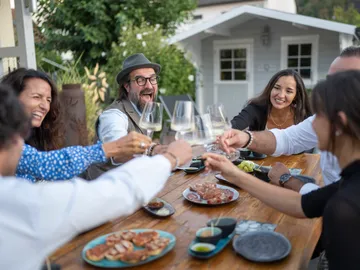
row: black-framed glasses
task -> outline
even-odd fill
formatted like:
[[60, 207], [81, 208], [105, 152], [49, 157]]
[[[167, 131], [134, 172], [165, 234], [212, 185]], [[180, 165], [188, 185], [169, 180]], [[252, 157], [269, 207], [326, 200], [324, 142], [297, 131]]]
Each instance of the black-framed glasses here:
[[147, 77], [137, 76], [139, 77], [135, 77], [135, 79], [131, 79], [128, 81], [136, 81], [136, 83], [140, 86], [144, 86], [146, 83], [148, 79], [151, 85], [155, 85], [157, 84], [160, 77], [158, 76]]

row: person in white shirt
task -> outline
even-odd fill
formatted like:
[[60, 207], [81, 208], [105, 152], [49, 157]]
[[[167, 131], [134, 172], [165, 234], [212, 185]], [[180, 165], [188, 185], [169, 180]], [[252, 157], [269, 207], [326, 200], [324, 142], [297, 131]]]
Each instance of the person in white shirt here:
[[89, 182], [79, 178], [75, 178], [69, 181], [54, 182], [50, 184], [42, 183], [34, 185], [25, 180], [13, 177], [24, 145], [24, 139], [30, 132], [30, 121], [13, 92], [5, 86], [0, 84], [0, 229], [0, 269], [13, 270], [30, 270], [39, 269], [47, 256], [79, 233], [99, 225], [117, 217], [131, 214], [144, 204], [148, 203], [163, 187], [171, 173], [172, 168], [185, 163], [191, 159], [192, 155], [190, 145], [183, 141], [177, 141], [169, 145], [166, 153], [152, 157], [144, 156], [133, 160], [116, 169], [109, 171], [94, 181]]
[[[251, 150], [274, 156], [297, 154], [310, 149], [316, 147], [318, 143], [318, 139], [315, 132], [312, 127], [312, 122], [315, 116], [311, 116], [298, 124], [282, 130], [276, 129], [272, 129], [268, 131], [252, 132], [247, 131], [231, 130], [227, 131], [222, 137], [220, 141], [225, 150], [229, 152], [236, 148], [245, 147]], [[341, 52], [340, 56], [335, 59], [330, 66], [328, 74], [332, 74], [339, 71], [350, 70], [360, 70], [360, 47], [351, 46], [345, 49]], [[321, 154], [320, 166], [321, 166], [324, 183], [326, 185], [330, 184], [339, 180], [340, 167], [336, 158], [331, 153], [322, 151]], [[309, 183], [304, 185], [302, 182], [294, 177], [290, 177], [283, 187], [298, 191], [302, 194], [307, 193], [315, 189], [319, 188], [317, 185]], [[272, 183], [278, 185], [281, 176], [290, 172], [282, 163], [277, 163], [272, 169], [269, 174]]]

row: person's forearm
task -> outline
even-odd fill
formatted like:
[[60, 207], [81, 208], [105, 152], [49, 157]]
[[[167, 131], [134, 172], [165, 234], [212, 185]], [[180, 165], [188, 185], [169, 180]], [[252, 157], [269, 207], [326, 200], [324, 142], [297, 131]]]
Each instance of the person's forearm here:
[[285, 214], [299, 218], [305, 218], [302, 208], [301, 203], [301, 194], [269, 184], [262, 181], [250, 175], [239, 172], [239, 173], [236, 177], [226, 178], [236, 185], [240, 187], [248, 192], [253, 196], [257, 198], [269, 206], [274, 208], [281, 212], [285, 213]]
[[32, 175], [33, 177], [44, 180], [65, 180], [70, 179], [81, 173], [88, 168], [89, 165], [93, 163], [107, 161], [100, 143], [89, 146], [72, 146], [56, 150], [46, 152], [44, 151], [39, 151], [28, 145], [24, 145], [24, 149], [18, 165], [16, 173], [19, 175], [26, 174]]
[[258, 152], [265, 154], [270, 155], [272, 155], [273, 154], [276, 148], [276, 139], [272, 132], [268, 131], [262, 131], [258, 132], [252, 132], [254, 137], [252, 144], [247, 148], [251, 150], [253, 151]]
[[294, 177], [291, 177], [284, 185], [285, 188], [298, 192], [299, 192], [304, 185], [304, 183], [300, 180]]

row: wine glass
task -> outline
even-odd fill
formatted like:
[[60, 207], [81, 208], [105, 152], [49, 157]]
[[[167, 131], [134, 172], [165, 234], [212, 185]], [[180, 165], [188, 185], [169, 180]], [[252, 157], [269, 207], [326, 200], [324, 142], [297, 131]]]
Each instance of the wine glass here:
[[176, 139], [184, 139], [184, 136], [186, 132], [191, 132], [194, 128], [194, 107], [193, 102], [189, 101], [176, 101], [173, 113], [171, 124], [171, 129], [178, 132], [175, 136]]
[[[147, 136], [151, 138], [152, 140], [153, 132], [161, 131], [162, 127], [163, 111], [163, 106], [161, 103], [153, 102], [147, 102], [143, 110], [142, 114], [140, 118], [139, 125], [141, 128], [146, 130]], [[136, 157], [140, 157], [147, 154], [148, 153], [148, 149], [146, 149], [144, 153], [145, 154], [135, 154], [132, 156]]]
[[[207, 107], [207, 110], [210, 116], [213, 129], [213, 132], [215, 136], [220, 136], [227, 130], [231, 128], [231, 124], [226, 114], [223, 104], [214, 104]], [[219, 148], [217, 144], [213, 144], [210, 149], [217, 150]]]
[[142, 128], [146, 130], [147, 134], [148, 137], [152, 138], [153, 132], [156, 132], [161, 130], [162, 129], [163, 109], [163, 104], [155, 102], [147, 102], [143, 110], [142, 114], [140, 118], [139, 125]]

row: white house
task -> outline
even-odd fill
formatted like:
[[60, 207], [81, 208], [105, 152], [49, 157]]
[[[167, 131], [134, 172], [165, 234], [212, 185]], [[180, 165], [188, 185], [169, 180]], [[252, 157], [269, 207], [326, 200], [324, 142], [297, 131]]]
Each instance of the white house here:
[[[36, 64], [34, 40], [31, 12], [36, 11], [36, 0], [15, 0], [15, 23], [12, 14], [12, 9], [10, 0], [0, 0], [0, 21], [1, 25], [0, 32], [0, 77], [18, 66], [32, 68], [36, 68]], [[16, 39], [14, 33], [14, 23], [16, 27]]]
[[197, 24], [189, 30], [178, 34], [171, 38], [170, 43], [177, 44], [186, 51], [197, 69], [197, 78], [196, 101], [199, 109], [202, 113], [208, 104], [223, 103], [230, 117], [234, 116], [240, 111], [247, 100], [262, 91], [272, 75], [281, 69], [292, 68], [299, 71], [307, 87], [312, 87], [320, 79], [325, 78], [330, 64], [343, 48], [353, 44], [356, 26], [350, 25], [279, 11], [251, 6], [240, 6], [210, 20]]
[[197, 8], [193, 12], [193, 18], [188, 22], [179, 26], [177, 31], [180, 32], [190, 29], [195, 24], [203, 22], [207, 20], [213, 19], [235, 8], [245, 5], [251, 5], [253, 6], [271, 9], [292, 13], [297, 13], [297, 8], [295, 0], [198, 0]]

